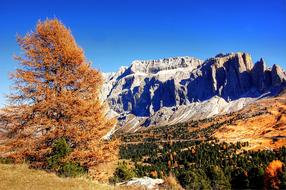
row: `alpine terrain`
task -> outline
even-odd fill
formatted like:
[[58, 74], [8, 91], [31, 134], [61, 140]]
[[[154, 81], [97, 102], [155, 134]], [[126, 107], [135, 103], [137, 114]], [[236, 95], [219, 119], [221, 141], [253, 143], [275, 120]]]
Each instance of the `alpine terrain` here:
[[156, 60], [142, 61], [134, 60], [129, 67], [121, 67], [116, 73], [104, 73], [105, 82], [102, 89], [102, 99], [106, 101], [111, 109], [110, 114], [117, 117], [119, 126], [124, 126], [124, 130], [133, 131], [139, 130], [138, 126], [157, 126], [170, 125], [195, 120], [207, 118], [220, 114], [224, 114], [234, 112], [259, 99], [276, 95], [286, 86], [286, 74], [279, 66], [274, 64], [270, 69], [262, 58], [254, 64], [251, 57], [248, 53], [236, 52], [238, 53], [219, 54], [204, 61], [193, 57], [179, 57]]

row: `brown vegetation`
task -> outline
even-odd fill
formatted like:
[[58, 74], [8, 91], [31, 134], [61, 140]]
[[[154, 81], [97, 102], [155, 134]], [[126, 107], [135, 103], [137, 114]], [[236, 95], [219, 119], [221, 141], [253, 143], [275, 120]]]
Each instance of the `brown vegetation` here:
[[182, 186], [180, 184], [176, 178], [171, 172], [170, 175], [165, 178], [164, 180], [165, 182], [163, 186], [166, 187], [163, 189], [172, 190], [183, 190]]
[[213, 136], [217, 138], [222, 141], [231, 142], [235, 142], [239, 141], [244, 142], [249, 142], [249, 149], [253, 149], [255, 150], [269, 148], [277, 148], [286, 145], [286, 94], [284, 93], [279, 96], [271, 98], [262, 99], [248, 106], [239, 112], [220, 117], [227, 120], [235, 116], [239, 116], [238, 119], [234, 119], [231, 123], [225, 125], [216, 131]]

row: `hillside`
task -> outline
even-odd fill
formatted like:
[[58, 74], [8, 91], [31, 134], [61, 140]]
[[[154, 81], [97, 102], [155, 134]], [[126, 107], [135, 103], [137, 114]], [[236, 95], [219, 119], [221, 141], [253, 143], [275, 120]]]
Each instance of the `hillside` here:
[[[256, 102], [251, 104], [244, 109], [238, 112], [222, 118], [224, 120], [228, 120], [234, 117], [236, 117], [231, 123], [223, 126], [212, 135], [221, 141], [232, 142], [242, 141], [243, 142], [249, 141], [251, 149], [259, 149], [276, 148], [281, 146], [286, 145], [286, 93], [284, 93], [279, 96], [271, 98], [262, 99]], [[241, 118], [237, 118], [238, 116]]]
[[173, 142], [204, 141], [210, 139], [217, 139], [222, 142], [249, 142], [247, 149], [262, 149], [275, 148], [286, 145], [286, 93], [284, 92], [278, 96], [262, 99], [250, 104], [240, 111], [222, 115], [215, 116], [207, 119], [191, 121], [186, 123], [182, 123], [174, 125], [170, 125], [157, 127], [141, 128], [136, 132], [119, 132], [117, 135], [121, 137], [126, 144], [134, 143], [155, 142], [162, 143], [171, 141]]

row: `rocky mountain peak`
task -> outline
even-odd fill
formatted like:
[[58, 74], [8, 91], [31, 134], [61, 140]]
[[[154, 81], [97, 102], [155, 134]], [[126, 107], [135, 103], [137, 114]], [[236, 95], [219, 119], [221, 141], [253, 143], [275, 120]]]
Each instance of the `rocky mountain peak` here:
[[[118, 72], [108, 75], [102, 91], [103, 97], [108, 103], [111, 109], [118, 114], [122, 125], [126, 125], [130, 117], [132, 118], [132, 125], [145, 125], [159, 124], [166, 121], [171, 122], [181, 122], [196, 118], [202, 118], [209, 117], [215, 114], [221, 114], [240, 109], [248, 103], [265, 94], [274, 94], [278, 92], [286, 86], [286, 77], [285, 73], [279, 66], [275, 65], [271, 69], [267, 68], [265, 61], [262, 59], [253, 64], [250, 54], [239, 52], [237, 53], [220, 54], [204, 61], [191, 57], [179, 57], [163, 59], [143, 61], [133, 61], [130, 67], [121, 68]], [[176, 118], [177, 115], [180, 119]]]
[[284, 71], [283, 71], [281, 67], [275, 64], [272, 66], [271, 73], [272, 85], [275, 86], [279, 86], [284, 83], [285, 85], [286, 81], [286, 75]]
[[258, 62], [256, 62], [252, 71], [252, 82], [257, 89], [261, 92], [265, 90], [270, 84], [271, 86], [271, 80], [269, 70], [266, 65], [265, 61], [261, 58]]
[[223, 66], [225, 63], [230, 64], [234, 64], [231, 66], [236, 67], [241, 70], [248, 70], [248, 71], [252, 69], [253, 67], [253, 63], [251, 57], [248, 53], [236, 52], [238, 53], [233, 53], [223, 54], [221, 53], [215, 56], [216, 57], [209, 59], [211, 60], [215, 60], [216, 64], [220, 66]]
[[192, 57], [188, 57], [186, 56], [184, 57], [177, 57], [169, 58], [154, 60], [150, 60], [144, 61], [136, 60], [132, 62], [130, 69], [132, 73], [140, 73], [151, 74], [155, 74], [161, 71], [165, 71], [169, 70], [180, 69], [186, 68], [193, 69], [197, 67], [203, 63], [204, 62], [200, 60]]

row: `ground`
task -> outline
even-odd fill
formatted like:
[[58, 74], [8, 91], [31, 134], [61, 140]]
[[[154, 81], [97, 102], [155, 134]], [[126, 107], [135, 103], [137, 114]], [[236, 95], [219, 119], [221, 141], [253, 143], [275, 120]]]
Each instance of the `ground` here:
[[101, 184], [94, 182], [86, 177], [76, 178], [60, 178], [54, 174], [39, 170], [29, 169], [27, 165], [22, 164], [20, 165], [0, 164], [0, 182], [1, 190], [60, 190], [110, 190], [115, 188], [106, 184]]
[[0, 164], [0, 189], [3, 190], [146, 190], [146, 188], [138, 186], [113, 186], [106, 183], [99, 183], [85, 177], [73, 178], [62, 178], [52, 173], [49, 173], [42, 170], [29, 169], [27, 164]]

